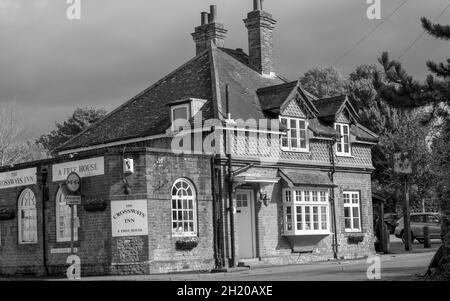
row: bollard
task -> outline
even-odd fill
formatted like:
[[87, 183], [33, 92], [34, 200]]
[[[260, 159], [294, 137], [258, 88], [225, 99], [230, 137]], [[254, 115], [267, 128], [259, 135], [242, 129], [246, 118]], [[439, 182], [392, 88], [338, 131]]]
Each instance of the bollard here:
[[424, 226], [423, 228], [424, 242], [424, 248], [431, 248], [430, 233], [429, 228], [428, 226]]

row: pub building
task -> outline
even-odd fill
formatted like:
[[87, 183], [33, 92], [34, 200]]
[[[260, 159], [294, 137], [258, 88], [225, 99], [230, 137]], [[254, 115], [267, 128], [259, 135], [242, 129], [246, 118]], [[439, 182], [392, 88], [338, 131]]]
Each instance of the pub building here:
[[[374, 253], [371, 181], [372, 165], [371, 150], [379, 138], [358, 122], [359, 116], [346, 96], [320, 99], [303, 89], [298, 81], [288, 81], [274, 70], [273, 37], [276, 21], [264, 8], [261, 0], [255, 0], [244, 22], [248, 32], [248, 54], [241, 49], [225, 49], [226, 27], [218, 22], [216, 6], [201, 14], [201, 23], [192, 34], [195, 44], [196, 56], [110, 113], [105, 117], [56, 149], [51, 159], [0, 168], [0, 275], [66, 275], [73, 231], [73, 253], [81, 259], [81, 275], [146, 274], [186, 271], [226, 270], [233, 267], [277, 264], [295, 264], [336, 259], [364, 258]], [[67, 178], [72, 172], [79, 176], [81, 204], [71, 206], [65, 198], [71, 193], [67, 188]]]

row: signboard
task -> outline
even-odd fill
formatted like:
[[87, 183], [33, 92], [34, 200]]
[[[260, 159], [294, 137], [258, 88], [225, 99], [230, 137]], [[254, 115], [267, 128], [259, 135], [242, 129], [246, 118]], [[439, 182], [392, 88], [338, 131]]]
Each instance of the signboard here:
[[81, 179], [82, 178], [96, 176], [104, 174], [104, 157], [99, 157], [95, 158], [58, 164], [52, 165], [52, 170], [53, 182], [60, 181], [65, 181], [69, 175], [73, 172], [77, 173]]
[[[69, 248], [52, 248], [50, 251], [51, 254], [62, 254], [71, 253], [71, 249]], [[78, 248], [74, 248], [73, 252], [78, 252]]]
[[69, 174], [66, 180], [66, 184], [67, 188], [70, 192], [75, 193], [79, 191], [80, 187], [80, 178], [76, 172], [73, 172]]
[[30, 168], [28, 169], [18, 170], [4, 173], [0, 173], [0, 189], [12, 188], [22, 186], [32, 185], [37, 183], [37, 175], [36, 177], [37, 169], [35, 168]]
[[81, 205], [81, 196], [71, 195], [66, 195], [65, 198], [66, 204], [69, 205]]
[[113, 237], [134, 236], [148, 235], [148, 227], [147, 204], [147, 200], [129, 200], [125, 201], [111, 201], [111, 213], [112, 235]]
[[394, 156], [394, 172], [400, 174], [411, 174], [412, 172], [412, 164], [411, 159], [408, 153], [406, 152], [402, 152], [404, 153], [395, 153]]

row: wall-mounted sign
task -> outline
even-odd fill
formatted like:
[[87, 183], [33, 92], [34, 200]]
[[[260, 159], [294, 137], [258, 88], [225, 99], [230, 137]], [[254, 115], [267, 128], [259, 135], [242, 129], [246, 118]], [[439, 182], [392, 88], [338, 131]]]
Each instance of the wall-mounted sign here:
[[78, 174], [80, 178], [96, 176], [104, 174], [104, 157], [98, 157], [96, 158], [69, 162], [58, 164], [53, 165], [52, 170], [52, 176], [54, 182], [59, 181], [63, 181], [67, 179], [68, 175], [74, 172]]
[[147, 204], [147, 200], [129, 200], [125, 201], [111, 201], [111, 213], [112, 235], [113, 237], [134, 236], [148, 235], [148, 227]]
[[412, 172], [412, 164], [411, 159], [409, 153], [405, 152], [401, 153], [395, 153], [394, 156], [394, 172], [400, 174], [411, 174]]
[[4, 189], [9, 188], [23, 186], [32, 185], [37, 183], [37, 175], [36, 177], [37, 169], [35, 168], [31, 168], [27, 169], [19, 170], [8, 172], [0, 173], [0, 189]]
[[65, 195], [65, 200], [67, 205], [81, 205], [81, 196], [77, 195]]
[[73, 172], [69, 174], [66, 180], [66, 184], [67, 188], [70, 192], [75, 193], [79, 191], [80, 189], [80, 184], [81, 180], [79, 176], [76, 172]]
[[127, 159], [124, 159], [124, 163], [123, 170], [124, 168], [124, 173], [134, 173], [134, 160], [129, 158], [125, 158]]

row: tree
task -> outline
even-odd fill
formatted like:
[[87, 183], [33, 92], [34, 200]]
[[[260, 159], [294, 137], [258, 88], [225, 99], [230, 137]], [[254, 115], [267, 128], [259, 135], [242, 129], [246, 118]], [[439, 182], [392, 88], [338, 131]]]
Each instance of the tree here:
[[19, 121], [14, 104], [10, 103], [2, 106], [0, 109], [0, 166], [13, 165], [25, 162], [43, 159], [48, 157], [47, 153], [41, 144], [35, 144], [33, 140], [23, 141], [22, 137], [25, 136], [26, 129]]
[[[429, 150], [426, 146], [427, 129], [420, 124], [420, 114], [407, 112], [403, 110], [394, 108], [387, 104], [380, 96], [374, 86], [374, 74], [379, 74], [379, 78], [383, 78], [381, 72], [374, 65], [360, 65], [347, 78], [335, 77], [339, 72], [332, 67], [326, 68], [315, 68], [307, 72], [303, 78], [303, 88], [310, 92], [327, 90], [327, 96], [333, 96], [346, 94], [358, 113], [361, 124], [380, 136], [380, 142], [372, 148], [372, 158], [375, 169], [372, 177], [375, 188], [388, 194], [398, 201], [398, 195], [402, 188], [402, 181], [393, 173], [393, 154], [400, 149], [411, 152], [420, 164], [415, 165], [415, 174], [417, 175], [412, 183], [415, 188], [412, 199], [420, 199], [419, 195], [424, 195], [427, 187], [425, 185], [430, 182], [429, 167], [426, 159], [429, 154]], [[339, 78], [336, 85], [336, 78]]]
[[[414, 108], [431, 105], [438, 115], [445, 114], [445, 110], [438, 106], [443, 103], [447, 106], [450, 102], [450, 81], [448, 80], [450, 76], [450, 58], [444, 63], [436, 63], [432, 61], [427, 62], [428, 69], [431, 73], [423, 83], [415, 80], [405, 70], [400, 62], [394, 60], [390, 60], [388, 52], [384, 52], [379, 60], [384, 69], [387, 82], [383, 82], [377, 74], [375, 74], [374, 81], [374, 85], [380, 95], [392, 105], [396, 107], [409, 108]], [[430, 34], [439, 39], [450, 40], [450, 26], [445, 26], [438, 24], [432, 24], [427, 18], [421, 18], [423, 28]]]
[[89, 126], [94, 123], [98, 121], [106, 115], [106, 110], [102, 108], [99, 109], [90, 107], [92, 108], [77, 108], [71, 116], [67, 120], [62, 123], [56, 122], [56, 129], [49, 134], [42, 135], [38, 140], [37, 138], [37, 143], [42, 144], [47, 150], [51, 151], [82, 131]]
[[333, 67], [326, 67], [324, 68], [314, 68], [307, 71], [300, 79], [301, 84], [307, 91], [311, 93], [317, 97], [322, 98], [345, 94], [345, 81], [338, 70]]
[[[416, 80], [405, 71], [400, 62], [394, 60], [390, 60], [387, 52], [384, 52], [378, 60], [383, 67], [384, 71], [385, 81], [381, 80], [380, 74], [374, 74], [374, 85], [379, 95], [391, 105], [398, 108], [410, 109], [419, 108], [430, 108], [431, 110], [422, 110], [422, 124], [431, 124], [431, 157], [429, 158], [434, 182], [428, 188], [428, 190], [434, 188], [440, 197], [441, 209], [445, 211], [450, 209], [450, 205], [448, 201], [450, 194], [450, 178], [447, 171], [450, 169], [450, 163], [448, 159], [450, 156], [450, 125], [449, 108], [450, 100], [450, 58], [444, 63], [436, 63], [432, 61], [427, 61], [427, 66], [430, 72], [425, 81], [421, 82]], [[424, 17], [421, 20], [423, 29], [437, 39], [450, 40], [450, 26], [446, 25], [434, 24]]]

